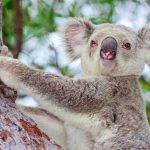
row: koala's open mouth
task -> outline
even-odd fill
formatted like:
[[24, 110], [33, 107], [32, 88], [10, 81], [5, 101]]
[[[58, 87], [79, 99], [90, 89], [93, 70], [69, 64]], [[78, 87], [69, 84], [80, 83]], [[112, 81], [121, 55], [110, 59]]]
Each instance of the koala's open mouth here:
[[106, 52], [102, 50], [101, 49], [100, 54], [101, 58], [105, 60], [112, 60], [116, 58], [116, 51], [111, 51], [111, 50]]

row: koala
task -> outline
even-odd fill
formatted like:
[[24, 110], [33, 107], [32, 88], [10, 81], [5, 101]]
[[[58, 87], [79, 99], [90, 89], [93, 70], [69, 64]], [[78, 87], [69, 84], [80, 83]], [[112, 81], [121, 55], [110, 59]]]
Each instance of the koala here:
[[0, 64], [0, 79], [8, 86], [17, 89], [21, 89], [29, 95], [36, 99], [40, 103], [40, 108], [29, 108], [21, 106], [19, 108], [36, 121], [38, 125], [59, 143], [64, 150], [137, 150], [150, 150], [150, 134], [148, 122], [146, 118], [144, 103], [138, 80], [146, 62], [150, 66], [150, 25], [147, 25], [137, 32], [134, 31], [128, 27], [122, 25], [106, 24], [95, 25], [86, 19], [78, 18], [73, 18], [66, 21], [62, 27], [61, 31], [64, 37], [65, 48], [69, 56], [73, 59], [81, 58], [82, 68], [82, 76], [77, 78], [72, 78], [56, 75], [26, 66], [16, 59], [11, 58], [7, 56], [7, 48], [3, 46], [1, 49]]

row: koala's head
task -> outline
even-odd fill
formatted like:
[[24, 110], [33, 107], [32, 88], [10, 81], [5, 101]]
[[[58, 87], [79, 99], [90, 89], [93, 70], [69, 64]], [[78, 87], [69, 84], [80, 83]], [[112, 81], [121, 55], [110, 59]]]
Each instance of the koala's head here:
[[136, 33], [131, 29], [122, 25], [106, 24], [94, 25], [87, 20], [79, 18], [74, 19], [70, 19], [63, 25], [63, 29], [62, 31], [64, 35], [65, 39], [66, 49], [67, 51], [73, 59], [81, 57], [82, 66], [83, 68], [83, 72], [88, 75], [107, 75], [111, 76], [132, 75], [140, 75], [144, 67], [145, 62], [150, 64], [150, 26], [147, 25], [140, 30]]

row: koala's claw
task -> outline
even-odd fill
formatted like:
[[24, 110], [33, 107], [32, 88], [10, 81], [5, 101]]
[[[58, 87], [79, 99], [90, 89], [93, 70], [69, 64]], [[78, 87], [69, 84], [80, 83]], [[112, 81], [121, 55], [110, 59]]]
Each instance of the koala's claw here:
[[9, 51], [7, 46], [4, 45], [0, 47], [0, 56], [4, 56], [13, 57], [12, 53]]
[[4, 45], [1, 47], [0, 48], [0, 55], [5, 56], [8, 54], [8, 47]]

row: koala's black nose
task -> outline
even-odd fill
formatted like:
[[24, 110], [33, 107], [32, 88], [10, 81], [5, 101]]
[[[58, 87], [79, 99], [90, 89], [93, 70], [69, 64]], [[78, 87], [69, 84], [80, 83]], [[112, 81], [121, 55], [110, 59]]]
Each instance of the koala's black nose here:
[[109, 37], [105, 38], [102, 42], [100, 52], [100, 57], [103, 59], [107, 60], [111, 60], [115, 59], [117, 50], [117, 40], [116, 42], [115, 38], [111, 37]]

